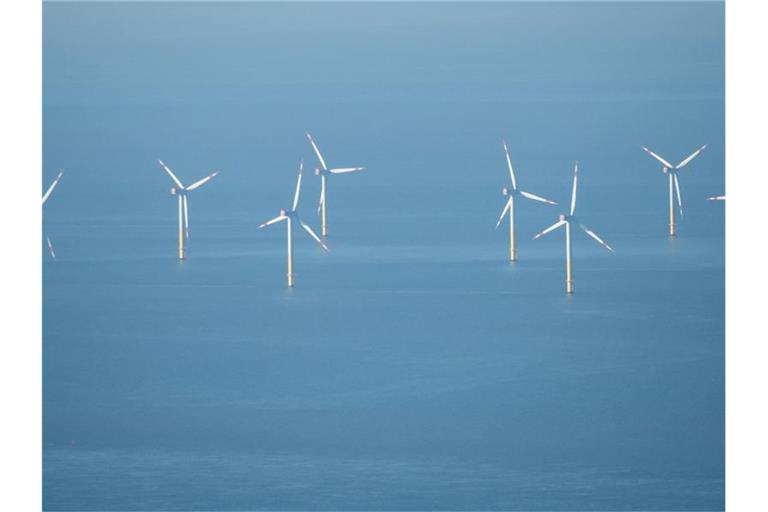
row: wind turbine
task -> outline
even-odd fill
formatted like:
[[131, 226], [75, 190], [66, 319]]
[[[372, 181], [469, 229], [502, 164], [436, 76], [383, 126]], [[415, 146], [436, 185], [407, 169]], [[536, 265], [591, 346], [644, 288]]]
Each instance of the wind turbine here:
[[294, 287], [293, 262], [292, 233], [292, 226], [294, 221], [299, 223], [302, 228], [315, 240], [317, 241], [324, 250], [328, 251], [328, 248], [309, 226], [302, 221], [298, 214], [297, 209], [299, 201], [302, 177], [303, 169], [303, 161], [301, 161], [292, 205], [290, 209], [281, 209], [278, 216], [261, 224], [258, 228], [262, 228], [282, 221], [287, 221], [287, 278], [289, 287]]
[[309, 132], [305, 133], [319, 161], [321, 167], [315, 169], [315, 174], [321, 176], [321, 189], [318, 207], [318, 212], [321, 216], [321, 233], [323, 237], [328, 237], [327, 222], [327, 181], [328, 177], [334, 174], [341, 174], [355, 172], [364, 170], [364, 167], [328, 168], [324, 159], [316, 143]]
[[588, 235], [609, 251], [614, 252], [614, 250], [595, 233], [579, 221], [575, 216], [577, 191], [578, 169], [578, 162], [575, 163], [570, 210], [568, 214], [561, 214], [557, 222], [533, 237], [536, 239], [565, 225], [566, 229], [566, 290], [569, 295], [574, 292], [571, 268], [571, 225], [574, 223]]
[[516, 261], [515, 228], [515, 196], [521, 196], [532, 200], [554, 205], [558, 203], [519, 189], [518, 189], [515, 175], [506, 143], [503, 141], [503, 146], [509, 171], [511, 181], [510, 185], [502, 187], [502, 194], [509, 197], [502, 211], [496, 226], [498, 228], [507, 212], [509, 211], [510, 261]]
[[676, 231], [674, 207], [674, 197], [676, 192], [678, 205], [681, 218], [683, 215], [682, 204], [678, 174], [678, 171], [686, 165], [706, 148], [706, 144], [699, 148], [675, 166], [671, 164], [666, 160], [646, 147], [641, 148], [663, 165], [662, 172], [668, 174], [669, 186], [669, 235], [672, 237], [676, 236]]
[[[60, 180], [63, 175], [63, 171], [60, 171], [52, 183], [42, 197], [42, 206], [44, 206], [50, 197], [53, 191], [58, 184]], [[52, 258], [55, 260], [56, 256], [54, 251], [52, 242], [48, 236], [46, 236], [46, 240], [48, 248]]]
[[186, 187], [163, 161], [158, 159], [158, 163], [167, 173], [176, 185], [170, 188], [170, 195], [178, 195], [178, 224], [179, 228], [178, 235], [178, 253], [180, 261], [185, 259], [185, 238], [189, 239], [189, 218], [188, 193], [198, 188], [209, 181], [217, 175], [218, 170]]

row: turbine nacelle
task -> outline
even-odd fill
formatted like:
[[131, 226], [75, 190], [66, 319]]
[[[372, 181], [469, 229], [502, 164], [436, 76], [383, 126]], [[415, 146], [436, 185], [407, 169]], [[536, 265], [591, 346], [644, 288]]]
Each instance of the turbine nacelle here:
[[171, 187], [170, 189], [170, 193], [171, 195], [175, 195], [180, 192], [180, 191], [181, 190], [176, 187]]
[[559, 217], [559, 221], [568, 221], [573, 219], [573, 217], [567, 214], [560, 214]]
[[513, 188], [508, 186], [504, 186], [501, 191], [503, 196], [512, 196], [517, 195], [517, 191]]

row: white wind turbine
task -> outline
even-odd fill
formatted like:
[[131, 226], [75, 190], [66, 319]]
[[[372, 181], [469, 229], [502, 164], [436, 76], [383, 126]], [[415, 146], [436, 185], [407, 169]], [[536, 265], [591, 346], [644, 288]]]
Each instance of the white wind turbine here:
[[706, 144], [699, 148], [675, 166], [671, 164], [666, 160], [646, 147], [642, 147], [642, 149], [662, 164], [662, 173], [668, 174], [669, 186], [669, 235], [673, 237], [676, 236], [676, 231], [674, 207], [674, 197], [676, 192], [678, 205], [681, 218], [683, 215], [682, 204], [678, 174], [678, 171], [685, 166], [706, 148]]
[[178, 235], [178, 253], [180, 261], [185, 258], [185, 237], [189, 239], [189, 216], [188, 193], [198, 188], [209, 181], [217, 175], [218, 170], [186, 187], [181, 182], [178, 178], [164, 162], [158, 159], [158, 163], [167, 173], [176, 185], [170, 189], [170, 194], [178, 196], [178, 224], [179, 228]]
[[328, 168], [324, 159], [317, 145], [309, 132], [305, 133], [319, 161], [321, 167], [315, 169], [315, 174], [321, 176], [321, 189], [318, 207], [318, 212], [321, 216], [321, 233], [323, 237], [328, 237], [327, 222], [327, 180], [330, 175], [349, 173], [364, 170], [364, 167]]
[[303, 170], [303, 161], [301, 161], [292, 205], [290, 209], [281, 209], [278, 216], [260, 225], [259, 229], [282, 221], [287, 221], [287, 278], [289, 287], [294, 287], [293, 260], [292, 235], [292, 226], [294, 221], [299, 223], [302, 228], [315, 240], [319, 243], [322, 248], [327, 251], [328, 247], [323, 242], [308, 225], [301, 220], [298, 214], [297, 209], [299, 202], [300, 193]]
[[[54, 189], [58, 184], [60, 180], [63, 175], [63, 171], [60, 171], [52, 183], [42, 197], [42, 206], [44, 206], [50, 197]], [[54, 251], [52, 242], [48, 236], [46, 237], [47, 246], [52, 258], [55, 260], [56, 256]]]
[[510, 186], [506, 186], [502, 188], [502, 194], [509, 197], [496, 224], [496, 228], [498, 228], [507, 212], [509, 212], [509, 219], [510, 261], [516, 261], [515, 224], [515, 196], [521, 196], [532, 200], [554, 205], [558, 203], [519, 189], [518, 189], [515, 175], [506, 143], [503, 141], [503, 146], [511, 181]]
[[575, 165], [570, 210], [568, 214], [560, 214], [559, 221], [534, 236], [534, 240], [565, 225], [566, 229], [566, 290], [568, 294], [573, 294], [573, 284], [571, 268], [571, 225], [574, 223], [584, 231], [585, 233], [611, 252], [615, 251], [595, 233], [579, 221], [575, 216], [577, 191], [578, 169], [578, 161]]

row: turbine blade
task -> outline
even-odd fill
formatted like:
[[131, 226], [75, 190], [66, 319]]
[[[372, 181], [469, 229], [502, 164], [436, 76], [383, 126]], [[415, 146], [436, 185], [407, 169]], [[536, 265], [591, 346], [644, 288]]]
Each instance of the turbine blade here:
[[705, 144], [695, 151], [690, 155], [678, 164], [676, 168], [679, 169], [685, 166], [686, 165], [703, 151], [707, 146], [706, 144]]
[[309, 132], [306, 132], [307, 137], [309, 141], [312, 146], [321, 165], [324, 170], [328, 170], [325, 162], [321, 154], [319, 149], [314, 140]]
[[53, 245], [49, 237], [46, 237], [47, 245], [49, 252], [54, 260], [56, 260], [56, 255], [54, 250]]
[[288, 217], [283, 215], [279, 215], [279, 216], [267, 221], [257, 227], [261, 228], [280, 222], [287, 219]]
[[303, 159], [300, 163], [298, 177], [294, 197], [292, 205], [292, 210], [296, 210], [299, 202], [301, 183], [303, 171]]
[[300, 219], [298, 219], [301, 226], [308, 232], [310, 236], [316, 240], [324, 250], [329, 251], [328, 247], [325, 244], [316, 234], [309, 226]]
[[572, 189], [572, 193], [570, 209], [570, 215], [573, 216], [575, 212], [576, 205], [577, 191], [578, 169], [578, 162], [576, 162], [574, 169], [574, 175]]
[[529, 199], [549, 204], [553, 205], [557, 205], [557, 203], [548, 199], [535, 195], [531, 193], [520, 190], [520, 194], [523, 196]]
[[567, 223], [566, 222], [565, 220], [560, 220], [554, 224], [544, 230], [533, 237], [534, 240], [556, 229]]
[[505, 141], [503, 141], [503, 146], [505, 154], [507, 164], [510, 175], [513, 190], [517, 189], [516, 181], [514, 172], [507, 146]]
[[329, 172], [333, 174], [339, 174], [355, 172], [361, 171], [365, 169], [364, 167], [355, 167], [351, 168], [340, 168], [330, 169]]
[[189, 218], [188, 199], [185, 193], [183, 196], [184, 224], [185, 226], [185, 235], [188, 240], [189, 237]]
[[707, 198], [708, 200], [715, 201], [725, 201], [726, 197], [724, 195], [722, 196], [712, 196]]
[[673, 175], [677, 198], [679, 208], [681, 217], [683, 216], [682, 202], [681, 198], [679, 182], [679, 179], [676, 172]]
[[173, 172], [171, 170], [162, 160], [158, 159], [158, 162], [161, 166], [168, 174], [172, 179], [177, 186], [181, 189], [185, 189], [183, 185]]
[[198, 188], [212, 179], [220, 173], [216, 171], [202, 179], [196, 182], [189, 186], [186, 190], [190, 191], [195, 189]]
[[321, 188], [320, 196], [317, 209], [317, 213], [320, 214], [323, 205], [325, 201], [325, 189], [326, 188], [322, 187]]
[[674, 166], [657, 154], [652, 151], [646, 147], [641, 148], [645, 151], [650, 155], [661, 163], [665, 168], [670, 169], [674, 168]]
[[44, 205], [59, 182], [63, 174], [63, 171], [60, 171], [57, 176], [49, 187], [47, 191], [45, 193], [42, 198], [42, 205]]
[[179, 233], [181, 234], [183, 230], [184, 221], [183, 218], [183, 196], [184, 195], [181, 194], [177, 195], [178, 199], [178, 221]]
[[507, 212], [511, 207], [512, 203], [512, 198], [510, 198], [505, 205], [502, 211], [495, 228], [496, 229], [498, 228]]
[[585, 226], [584, 224], [578, 223], [579, 226], [585, 233], [607, 249], [612, 252], [615, 252], [613, 248], [611, 247], [605, 242], [595, 233]]

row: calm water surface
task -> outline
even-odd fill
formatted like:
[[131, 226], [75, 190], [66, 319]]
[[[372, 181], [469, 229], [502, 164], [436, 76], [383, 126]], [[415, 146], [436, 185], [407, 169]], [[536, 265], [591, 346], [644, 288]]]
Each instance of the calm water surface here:
[[[55, 243], [58, 262], [44, 256], [44, 508], [48, 510], [718, 510], [724, 507], [724, 205], [704, 199], [724, 192], [723, 5], [718, 3], [372, 4], [48, 4], [44, 7], [44, 185], [63, 167], [65, 176], [46, 207], [43, 230]], [[567, 204], [574, 160], [581, 162], [578, 216], [617, 249], [612, 256], [580, 232], [574, 232], [575, 296], [564, 294], [564, 231], [533, 241], [532, 235], [556, 221], [563, 208], [521, 201], [517, 208], [519, 263], [506, 263], [506, 229], [493, 229], [504, 202], [499, 190], [507, 179], [500, 138], [508, 140], [521, 188]], [[285, 289], [285, 227], [256, 228], [291, 202], [299, 158], [308, 164], [300, 209], [307, 223], [320, 229], [315, 210], [320, 187], [303, 130], [311, 130], [331, 165], [366, 165], [365, 173], [331, 178], [329, 186], [330, 253], [326, 254], [303, 232], [295, 235], [296, 288]], [[666, 237], [666, 178], [639, 146], [647, 145], [676, 163], [705, 142], [710, 146], [680, 174], [685, 213], [676, 240]], [[186, 262], [176, 258], [176, 203], [156, 159], [163, 158], [187, 184], [217, 168], [217, 179], [190, 194], [191, 238]]]

